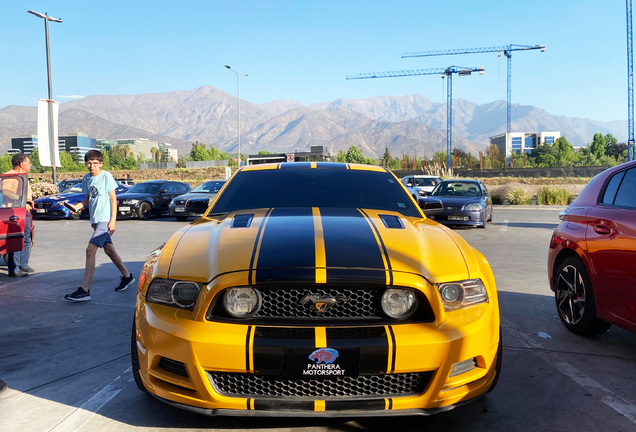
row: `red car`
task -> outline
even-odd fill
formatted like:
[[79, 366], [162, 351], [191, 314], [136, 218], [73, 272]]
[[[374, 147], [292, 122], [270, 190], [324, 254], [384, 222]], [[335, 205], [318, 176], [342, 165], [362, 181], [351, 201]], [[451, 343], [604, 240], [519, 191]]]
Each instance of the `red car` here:
[[0, 177], [0, 255], [12, 252], [18, 252], [23, 250], [27, 197], [28, 180], [26, 174], [2, 174]]
[[556, 306], [561, 320], [567, 329], [579, 335], [594, 335], [605, 333], [612, 323], [636, 334], [636, 162], [629, 162], [609, 169], [593, 178], [576, 199], [559, 217], [562, 221], [553, 233], [548, 254], [548, 275], [551, 288], [555, 293]]

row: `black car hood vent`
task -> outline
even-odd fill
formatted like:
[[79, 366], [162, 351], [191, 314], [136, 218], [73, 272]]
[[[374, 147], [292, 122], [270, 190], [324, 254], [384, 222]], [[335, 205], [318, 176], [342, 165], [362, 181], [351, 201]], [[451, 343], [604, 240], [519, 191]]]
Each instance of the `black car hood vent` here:
[[245, 228], [249, 227], [253, 218], [254, 214], [252, 213], [250, 214], [238, 214], [234, 216], [231, 226], [233, 228]]
[[404, 229], [404, 226], [402, 222], [399, 217], [391, 215], [387, 215], [379, 214], [378, 216], [380, 217], [384, 224], [386, 228], [393, 229]]

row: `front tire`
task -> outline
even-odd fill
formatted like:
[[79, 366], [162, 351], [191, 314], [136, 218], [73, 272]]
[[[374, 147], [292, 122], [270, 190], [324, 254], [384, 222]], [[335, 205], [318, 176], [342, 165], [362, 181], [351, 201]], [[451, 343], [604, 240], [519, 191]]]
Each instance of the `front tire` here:
[[146, 220], [150, 219], [151, 212], [151, 208], [150, 204], [146, 202], [142, 202], [139, 207], [138, 211], [138, 215], [139, 219]]
[[577, 257], [569, 257], [562, 262], [555, 276], [555, 302], [561, 321], [568, 330], [578, 335], [589, 336], [602, 334], [610, 328], [611, 324], [597, 317], [594, 293], [587, 269], [581, 260]]
[[80, 220], [81, 218], [81, 217], [80, 213], [76, 213], [78, 212], [74, 213], [70, 213], [70, 219], [75, 220]]

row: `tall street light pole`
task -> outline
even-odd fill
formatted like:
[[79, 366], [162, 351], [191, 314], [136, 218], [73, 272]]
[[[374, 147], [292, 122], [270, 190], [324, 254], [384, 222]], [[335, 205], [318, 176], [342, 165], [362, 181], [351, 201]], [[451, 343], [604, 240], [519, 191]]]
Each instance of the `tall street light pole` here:
[[238, 168], [240, 168], [241, 158], [240, 138], [241, 134], [240, 129], [240, 76], [250, 76], [247, 74], [242, 74], [232, 69], [230, 65], [225, 65], [225, 67], [233, 72], [237, 75], [237, 106], [238, 128], [237, 132], [238, 138]]
[[[51, 68], [49, 38], [49, 28], [48, 23], [51, 21], [61, 23], [64, 21], [51, 17], [47, 13], [43, 14], [32, 10], [28, 10], [27, 12], [37, 17], [44, 19], [45, 29], [46, 54], [47, 64], [48, 90], [49, 116], [49, 124], [50, 138], [49, 142], [53, 144], [55, 137], [53, 126], [53, 111], [50, 106], [53, 101], [52, 89]], [[56, 184], [56, 167], [54, 163], [52, 166], [52, 175], [53, 183]], [[56, 159], [51, 154], [52, 160]]]

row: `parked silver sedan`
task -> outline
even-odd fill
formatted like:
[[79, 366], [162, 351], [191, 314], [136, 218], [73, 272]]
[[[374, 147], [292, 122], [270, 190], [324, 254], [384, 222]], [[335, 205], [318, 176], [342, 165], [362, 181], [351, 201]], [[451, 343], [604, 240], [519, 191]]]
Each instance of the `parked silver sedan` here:
[[417, 202], [418, 198], [430, 195], [436, 185], [443, 181], [440, 177], [432, 175], [407, 175], [401, 181]]

